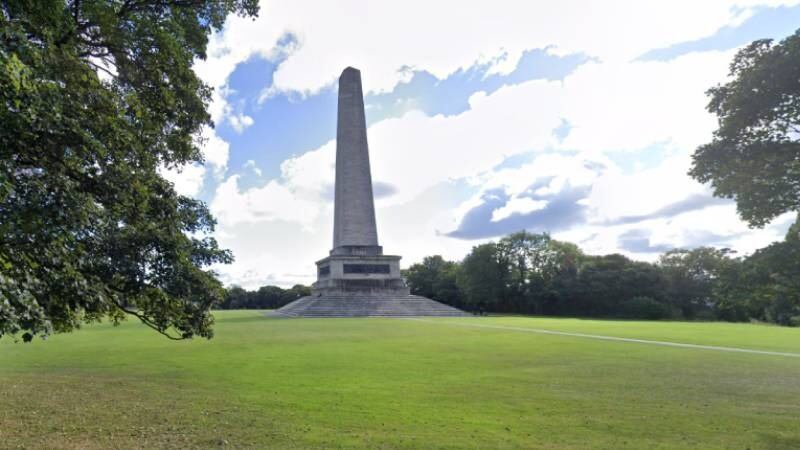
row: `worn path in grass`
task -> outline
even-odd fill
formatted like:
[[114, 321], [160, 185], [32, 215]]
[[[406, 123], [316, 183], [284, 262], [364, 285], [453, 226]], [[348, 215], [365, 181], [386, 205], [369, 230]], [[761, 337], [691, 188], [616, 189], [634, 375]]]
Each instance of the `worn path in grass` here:
[[270, 319], [257, 310], [219, 313], [215, 339], [172, 343], [136, 323], [91, 326], [77, 332], [22, 346], [0, 338], [0, 447], [136, 448], [195, 447], [352, 448], [800, 448], [800, 358], [650, 345], [447, 324], [458, 323], [545, 330], [800, 354], [800, 330], [747, 324], [598, 321], [512, 317], [493, 318], [435, 319], [436, 323], [391, 319]]
[[473, 327], [500, 330], [507, 330], [521, 332], [527, 332], [551, 335], [583, 338], [618, 342], [664, 346], [690, 349], [695, 350], [705, 350], [752, 354], [785, 357], [795, 357], [800, 358], [800, 353], [770, 351], [733, 347], [718, 346], [661, 341], [645, 339], [631, 338], [563, 331], [550, 330], [538, 328], [502, 325], [494, 325], [490, 323], [480, 322], [468, 322], [464, 321], [456, 322], [443, 322], [425, 318], [408, 318], [404, 320], [412, 320], [439, 325], [443, 325]]

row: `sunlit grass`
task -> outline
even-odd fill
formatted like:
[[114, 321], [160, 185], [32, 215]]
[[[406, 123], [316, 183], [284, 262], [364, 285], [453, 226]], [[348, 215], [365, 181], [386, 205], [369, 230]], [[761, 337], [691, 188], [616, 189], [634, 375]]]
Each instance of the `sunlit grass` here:
[[450, 322], [500, 325], [800, 353], [800, 330], [747, 324], [593, 321], [510, 317], [502, 318], [434, 319], [435, 323], [393, 319], [271, 319], [256, 311], [218, 313], [215, 339], [172, 343], [133, 321], [119, 327], [100, 325], [26, 345], [0, 339], [0, 447], [62, 447], [85, 448], [134, 447], [392, 447], [705, 448], [797, 448], [800, 444], [800, 358], [728, 353], [546, 335], [508, 330], [452, 326]]

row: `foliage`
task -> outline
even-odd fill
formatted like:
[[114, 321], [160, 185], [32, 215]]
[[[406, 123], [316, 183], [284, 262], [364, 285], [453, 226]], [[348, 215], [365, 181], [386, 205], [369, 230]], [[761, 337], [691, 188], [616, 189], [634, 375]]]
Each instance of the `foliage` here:
[[731, 321], [757, 320], [795, 326], [800, 318], [800, 220], [788, 231], [786, 241], [773, 244], [746, 258], [735, 258], [731, 250], [706, 247], [671, 250], [662, 255], [657, 264], [634, 261], [623, 255], [586, 255], [574, 244], [551, 239], [549, 235], [520, 232], [477, 246], [459, 263], [444, 260], [441, 256], [428, 257], [404, 272], [413, 293], [466, 309], [492, 312], [591, 317], [716, 319]]
[[794, 317], [800, 315], [800, 239], [797, 235], [796, 231], [800, 225], [800, 220], [788, 231], [786, 241], [777, 242], [757, 251], [744, 262], [738, 288], [748, 296], [748, 315], [755, 318], [784, 325], [794, 325]]
[[553, 240], [546, 234], [534, 234], [523, 231], [506, 236], [497, 243], [488, 243], [477, 246], [465, 257], [460, 271], [459, 286], [464, 293], [468, 304], [482, 307], [488, 311], [517, 313], [592, 316], [612, 316], [621, 314], [621, 301], [644, 295], [659, 298], [663, 297], [663, 278], [657, 268], [650, 264], [632, 261], [621, 255], [587, 256], [574, 244]]
[[308, 287], [303, 285], [298, 284], [289, 289], [284, 289], [277, 286], [263, 286], [255, 291], [248, 291], [238, 286], [234, 286], [227, 289], [224, 300], [219, 306], [220, 309], [274, 309], [279, 308], [301, 297], [310, 295], [312, 290]]
[[692, 250], [682, 249], [671, 250], [662, 255], [659, 260], [659, 265], [666, 280], [667, 291], [666, 295], [676, 307], [680, 308], [682, 315], [687, 318], [694, 318], [697, 314], [713, 305], [713, 298], [712, 293], [714, 284], [724, 266], [730, 264], [730, 256], [732, 252], [728, 249], [717, 249], [710, 247], [700, 247]]
[[11, 0], [0, 3], [0, 335], [20, 333], [26, 342], [36, 335], [67, 331], [109, 315], [115, 322], [130, 314], [172, 339], [212, 336], [210, 306], [222, 299], [222, 286], [205, 266], [231, 261], [231, 255], [205, 234], [213, 229], [215, 221], [203, 203], [176, 194], [172, 185], [158, 174], [159, 167], [176, 168], [203, 160], [196, 138], [202, 127], [212, 125], [206, 109], [211, 90], [198, 79], [191, 67], [195, 58], [204, 58], [209, 32], [220, 28], [229, 13], [253, 15], [257, 12], [256, 0], [190, 1]]
[[462, 294], [457, 284], [459, 265], [454, 262], [445, 260], [439, 255], [424, 257], [423, 262], [412, 265], [403, 271], [403, 275], [410, 289], [412, 294], [426, 297], [453, 306], [462, 307]]
[[637, 296], [622, 302], [620, 308], [620, 316], [630, 318], [638, 318], [650, 320], [666, 319], [672, 317], [672, 312], [669, 306], [652, 298], [644, 296]]
[[736, 199], [739, 214], [752, 226], [762, 226], [782, 213], [800, 210], [800, 82], [800, 29], [795, 34], [776, 44], [771, 40], [758, 40], [739, 51], [730, 66], [731, 81], [710, 89], [708, 110], [718, 116], [719, 126], [712, 141], [698, 148], [693, 155], [694, 162], [690, 174], [703, 183], [710, 182], [717, 196]]
[[506, 295], [508, 272], [507, 262], [503, 260], [495, 243], [491, 242], [473, 247], [472, 251], [463, 259], [457, 279], [457, 286], [464, 296], [463, 303], [470, 309], [477, 309], [486, 310], [488, 305], [492, 305], [491, 310], [496, 311], [505, 311]]
[[574, 305], [580, 309], [567, 308], [564, 312], [571, 314], [594, 316], [617, 316], [621, 314], [622, 309], [621, 303], [632, 298], [643, 296], [663, 301], [664, 281], [658, 268], [649, 263], [633, 261], [623, 255], [617, 254], [594, 256], [587, 257], [584, 263], [579, 267], [578, 282], [575, 293], [565, 293], [574, 298]]

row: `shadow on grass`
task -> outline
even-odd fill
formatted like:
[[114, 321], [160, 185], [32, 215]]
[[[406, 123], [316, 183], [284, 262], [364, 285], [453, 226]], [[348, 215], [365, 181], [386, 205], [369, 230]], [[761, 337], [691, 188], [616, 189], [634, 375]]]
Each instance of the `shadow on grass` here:
[[800, 448], [800, 439], [796, 436], [788, 436], [771, 433], [773, 434], [762, 433], [758, 434], [761, 440], [765, 445], [765, 448], [776, 449], [796, 449]]
[[215, 316], [216, 323], [223, 324], [243, 323], [263, 321], [273, 318], [264, 314], [259, 311], [253, 311], [255, 314], [245, 316], [233, 317], [219, 316]]

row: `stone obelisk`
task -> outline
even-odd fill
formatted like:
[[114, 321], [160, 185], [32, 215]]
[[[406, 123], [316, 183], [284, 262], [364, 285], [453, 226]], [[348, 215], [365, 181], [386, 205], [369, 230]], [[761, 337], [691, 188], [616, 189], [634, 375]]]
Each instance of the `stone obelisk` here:
[[336, 159], [335, 198], [333, 254], [349, 254], [348, 247], [362, 247], [366, 249], [378, 246], [366, 128], [366, 124], [360, 71], [348, 66], [343, 72], [339, 80]]
[[455, 316], [466, 315], [461, 310], [410, 293], [400, 273], [400, 256], [384, 255], [382, 248], [378, 243], [362, 87], [360, 71], [349, 66], [339, 77], [334, 218], [333, 248], [327, 257], [317, 261], [317, 282], [313, 283], [311, 296], [301, 298], [279, 309], [280, 314], [293, 317], [421, 316]]

